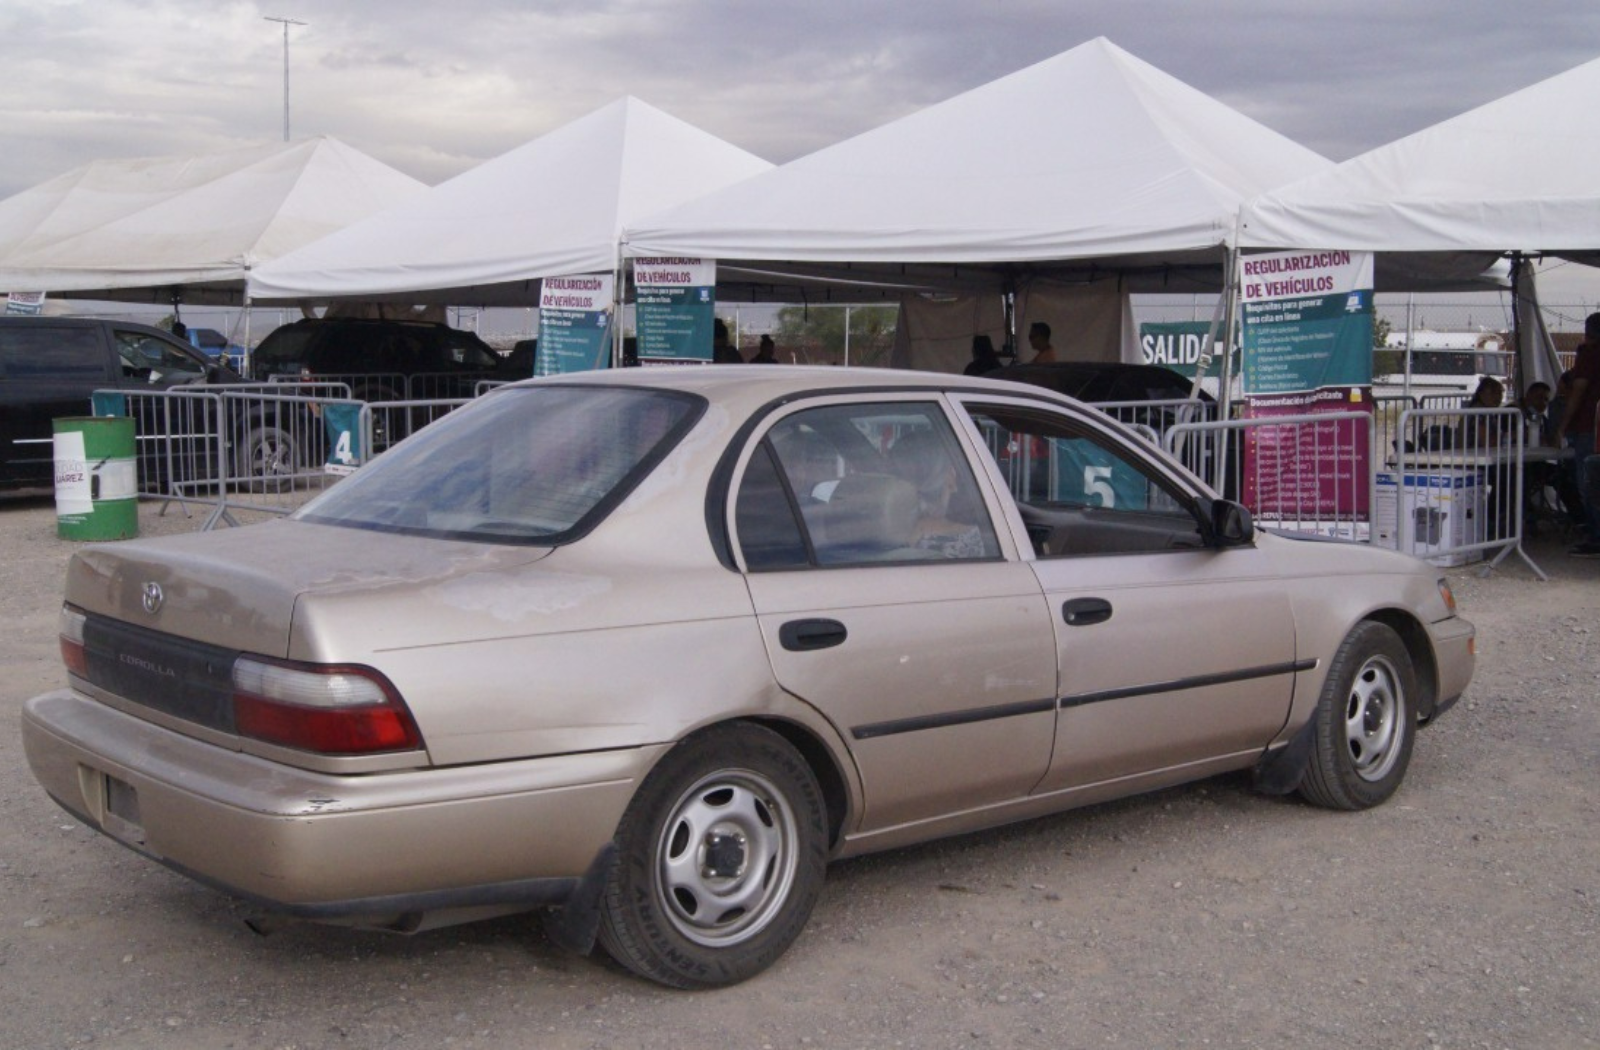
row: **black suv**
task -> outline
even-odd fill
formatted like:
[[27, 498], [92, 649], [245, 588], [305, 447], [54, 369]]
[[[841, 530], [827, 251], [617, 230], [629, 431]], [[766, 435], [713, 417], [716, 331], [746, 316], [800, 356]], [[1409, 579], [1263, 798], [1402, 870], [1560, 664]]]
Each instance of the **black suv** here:
[[[132, 391], [164, 390], [193, 384], [243, 382], [240, 376], [163, 331], [143, 325], [110, 320], [75, 318], [0, 317], [0, 490], [52, 486], [54, 481], [52, 419], [91, 414], [91, 393], [105, 388]], [[152, 422], [140, 421], [140, 436], [156, 435]], [[249, 453], [235, 440], [236, 455], [248, 458]]]
[[473, 334], [436, 323], [393, 320], [332, 318], [301, 320], [279, 328], [267, 336], [252, 355], [252, 375], [269, 380], [333, 380], [349, 383], [353, 399], [367, 401], [473, 397], [478, 380], [511, 378], [502, 358]]

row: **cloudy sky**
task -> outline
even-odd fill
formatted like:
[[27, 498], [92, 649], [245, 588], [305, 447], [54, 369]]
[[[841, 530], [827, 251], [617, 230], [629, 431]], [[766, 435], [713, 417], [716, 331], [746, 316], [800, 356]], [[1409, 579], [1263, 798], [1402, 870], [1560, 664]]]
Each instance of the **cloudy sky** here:
[[567, 0], [0, 0], [0, 199], [92, 159], [196, 152], [282, 138], [283, 33], [269, 15], [307, 22], [290, 30], [293, 136], [331, 135], [429, 183], [439, 182], [629, 93], [773, 162], [785, 162], [1100, 36], [1331, 159], [1341, 160], [1600, 56], [1600, 4], [1592, 0], [1365, 0], [1318, 4], [1305, 0], [895, 0]]

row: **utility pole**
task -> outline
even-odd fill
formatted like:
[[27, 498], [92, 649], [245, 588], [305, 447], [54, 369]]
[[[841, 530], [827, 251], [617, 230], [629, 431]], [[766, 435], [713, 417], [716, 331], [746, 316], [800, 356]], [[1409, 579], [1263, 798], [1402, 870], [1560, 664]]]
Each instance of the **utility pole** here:
[[283, 138], [285, 142], [290, 141], [290, 93], [289, 70], [289, 29], [290, 25], [303, 26], [308, 24], [304, 22], [281, 17], [264, 16], [264, 20], [281, 23], [283, 27], [283, 69], [284, 93]]

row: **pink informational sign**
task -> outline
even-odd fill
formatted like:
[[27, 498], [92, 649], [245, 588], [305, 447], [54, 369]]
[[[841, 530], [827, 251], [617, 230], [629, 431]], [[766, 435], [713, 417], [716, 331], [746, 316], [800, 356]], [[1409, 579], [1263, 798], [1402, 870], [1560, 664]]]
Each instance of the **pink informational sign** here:
[[[1256, 517], [1286, 521], [1329, 521], [1365, 518], [1369, 511], [1369, 428], [1364, 421], [1338, 418], [1327, 422], [1256, 426], [1245, 429], [1243, 493], [1245, 504]], [[1318, 390], [1251, 398], [1244, 414], [1250, 419], [1373, 411], [1369, 387], [1327, 387]]]

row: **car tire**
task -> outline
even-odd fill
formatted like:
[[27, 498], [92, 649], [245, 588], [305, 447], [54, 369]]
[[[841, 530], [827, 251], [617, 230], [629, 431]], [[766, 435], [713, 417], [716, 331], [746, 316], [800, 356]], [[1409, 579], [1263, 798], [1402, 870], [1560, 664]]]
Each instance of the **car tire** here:
[[799, 935], [820, 895], [826, 861], [825, 807], [816, 777], [799, 753], [777, 733], [746, 723], [708, 729], [676, 745], [646, 778], [624, 816], [618, 830], [619, 861], [602, 902], [600, 942], [614, 959], [638, 974], [668, 986], [686, 989], [717, 987], [741, 982], [769, 967]]
[[235, 475], [241, 488], [254, 493], [279, 493], [292, 490], [298, 469], [299, 451], [293, 436], [282, 428], [268, 424], [258, 424], [250, 428], [238, 448], [234, 463]]
[[1312, 752], [1299, 787], [1300, 794], [1315, 805], [1342, 810], [1361, 810], [1383, 803], [1395, 792], [1407, 771], [1416, 735], [1416, 674], [1408, 651], [1396, 631], [1383, 624], [1366, 620], [1350, 632], [1335, 654], [1316, 710]]

